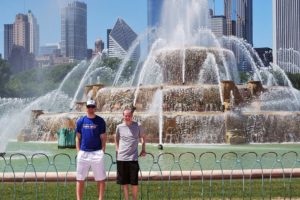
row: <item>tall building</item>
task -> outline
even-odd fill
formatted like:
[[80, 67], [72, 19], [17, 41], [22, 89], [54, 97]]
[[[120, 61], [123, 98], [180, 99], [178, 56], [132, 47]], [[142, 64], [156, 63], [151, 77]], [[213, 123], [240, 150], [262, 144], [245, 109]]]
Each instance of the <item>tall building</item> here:
[[273, 63], [272, 49], [268, 47], [264, 47], [260, 48], [255, 48], [255, 50], [259, 56], [263, 63], [265, 67], [268, 67], [269, 66], [272, 61]]
[[214, 34], [218, 37], [222, 37], [223, 35], [227, 35], [227, 28], [226, 17], [224, 16], [212, 16], [211, 19], [211, 29]]
[[293, 73], [299, 73], [300, 61], [300, 11], [300, 0], [273, 0], [273, 56], [274, 62], [282, 67], [285, 71]]
[[159, 26], [161, 17], [162, 10], [163, 8], [164, 0], [148, 0], [147, 4], [148, 24], [148, 28], [155, 27]]
[[112, 29], [107, 29], [107, 49], [109, 49], [109, 36]]
[[13, 26], [13, 45], [23, 47], [28, 53], [30, 50], [30, 34], [29, 27], [28, 16], [24, 14], [17, 14]]
[[234, 8], [237, 6], [235, 6], [236, 0], [224, 0], [224, 12], [226, 20], [227, 26], [227, 34], [230, 35], [234, 35], [233, 32], [233, 23], [231, 22], [236, 21], [236, 13]]
[[15, 20], [13, 24], [8, 24], [4, 25], [4, 45], [5, 59], [7, 59], [11, 66], [11, 70], [14, 72], [27, 69], [35, 66], [35, 56], [37, 56], [39, 47], [39, 28], [37, 23], [37, 19], [34, 16], [30, 10], [27, 14], [16, 14]]
[[57, 55], [60, 49], [59, 44], [45, 44], [47, 45], [40, 46], [39, 50], [39, 54], [40, 56], [51, 55], [55, 55], [60, 56], [58, 55]]
[[[117, 57], [123, 59], [127, 54], [133, 44], [133, 42], [137, 39], [137, 35], [129, 26], [123, 19], [119, 18], [111, 31], [109, 35], [109, 46], [108, 53], [109, 57]], [[140, 56], [140, 45], [139, 43], [133, 51], [131, 58], [134, 61], [138, 61], [138, 60]]]
[[29, 52], [35, 54], [33, 55], [38, 55], [39, 51], [39, 26], [36, 18], [30, 10], [28, 12], [29, 31], [29, 48]]
[[[156, 28], [160, 26], [162, 11], [165, 0], [147, 0], [147, 15], [148, 27], [149, 29], [154, 28]], [[152, 29], [148, 37], [148, 48], [149, 50], [151, 46], [154, 41], [155, 41], [156, 37], [156, 29]]]
[[8, 60], [9, 57], [12, 50], [13, 44], [13, 24], [4, 24], [4, 59]]
[[[227, 34], [230, 35], [235, 35], [240, 38], [246, 39], [248, 43], [253, 44], [253, 4], [252, 0], [224, 0], [224, 11], [226, 19], [227, 27]], [[234, 25], [235, 22], [235, 27]]]
[[104, 43], [101, 39], [97, 39], [95, 42], [95, 47], [94, 52], [97, 53], [101, 53], [104, 49]]
[[61, 45], [62, 55], [71, 59], [81, 60], [86, 58], [87, 50], [87, 5], [82, 2], [75, 1], [70, 3], [64, 8], [62, 9], [61, 20]]

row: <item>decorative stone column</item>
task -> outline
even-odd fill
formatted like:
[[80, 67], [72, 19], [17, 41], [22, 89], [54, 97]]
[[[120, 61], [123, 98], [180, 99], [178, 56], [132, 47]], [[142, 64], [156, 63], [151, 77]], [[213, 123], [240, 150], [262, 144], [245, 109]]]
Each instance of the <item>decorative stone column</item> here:
[[36, 119], [41, 115], [44, 114], [43, 110], [32, 110], [31, 112], [31, 116], [30, 121], [32, 125]]
[[231, 91], [234, 91], [235, 87], [236, 87], [233, 81], [229, 80], [225, 80], [221, 82], [222, 88], [222, 93], [224, 102], [229, 102], [230, 100], [230, 95]]
[[91, 86], [93, 91], [92, 98], [95, 99], [96, 99], [97, 92], [101, 89], [105, 87], [105, 85], [103, 84], [92, 84], [94, 85], [89, 85]]
[[247, 137], [245, 123], [246, 119], [245, 116], [241, 115], [242, 114], [236, 113], [228, 112], [225, 117], [226, 136], [226, 143], [229, 144], [244, 144], [248, 143], [248, 139]]
[[75, 105], [75, 110], [78, 112], [84, 112], [85, 110], [86, 105], [86, 101], [82, 102], [76, 102]]
[[84, 89], [84, 92], [82, 100], [85, 101], [89, 100], [87, 98], [90, 91], [91, 89], [92, 91], [93, 86], [91, 85], [86, 85]]
[[229, 80], [223, 80], [225, 81], [221, 81], [221, 85], [224, 104], [223, 106], [225, 111], [233, 110], [232, 109], [230, 103], [231, 96], [231, 92], [233, 94], [234, 98], [234, 105], [238, 105], [243, 102], [243, 99], [237, 87], [233, 81]]
[[262, 85], [261, 81], [254, 81], [252, 80], [248, 82], [247, 87], [250, 92], [251, 95], [254, 96], [259, 96], [261, 93], [262, 91], [263, 93], [264, 89]]

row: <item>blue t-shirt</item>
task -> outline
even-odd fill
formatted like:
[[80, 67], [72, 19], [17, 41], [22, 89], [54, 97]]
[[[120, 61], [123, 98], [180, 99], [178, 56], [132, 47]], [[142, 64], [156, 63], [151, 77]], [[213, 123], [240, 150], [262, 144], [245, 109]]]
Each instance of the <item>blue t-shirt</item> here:
[[79, 119], [77, 122], [76, 132], [81, 134], [80, 149], [80, 150], [89, 152], [94, 151], [100, 150], [102, 149], [102, 145], [100, 135], [106, 132], [106, 124], [102, 117], [97, 116], [94, 118], [89, 118], [85, 116]]

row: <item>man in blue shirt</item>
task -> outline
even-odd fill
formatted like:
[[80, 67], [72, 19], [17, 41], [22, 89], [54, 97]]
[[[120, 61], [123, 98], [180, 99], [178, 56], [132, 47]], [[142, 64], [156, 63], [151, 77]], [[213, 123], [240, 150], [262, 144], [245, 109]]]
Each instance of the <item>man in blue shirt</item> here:
[[104, 196], [106, 174], [105, 170], [104, 159], [104, 154], [106, 146], [106, 125], [104, 120], [100, 117], [95, 114], [96, 110], [96, 104], [94, 100], [87, 100], [87, 115], [83, 117], [77, 121], [76, 134], [76, 148], [78, 153], [77, 156], [77, 189], [76, 187], [77, 200], [82, 200], [84, 187], [84, 181], [88, 175], [89, 169], [91, 167], [94, 175], [95, 181], [99, 182], [98, 183], [98, 188], [99, 200], [103, 200]]

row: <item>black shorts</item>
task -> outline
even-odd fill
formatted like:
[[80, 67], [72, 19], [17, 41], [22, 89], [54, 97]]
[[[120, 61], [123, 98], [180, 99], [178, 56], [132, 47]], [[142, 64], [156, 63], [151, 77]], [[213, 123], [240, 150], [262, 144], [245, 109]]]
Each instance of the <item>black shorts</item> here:
[[129, 184], [134, 185], [138, 185], [138, 181], [139, 167], [138, 161], [117, 161], [117, 184], [125, 185]]

